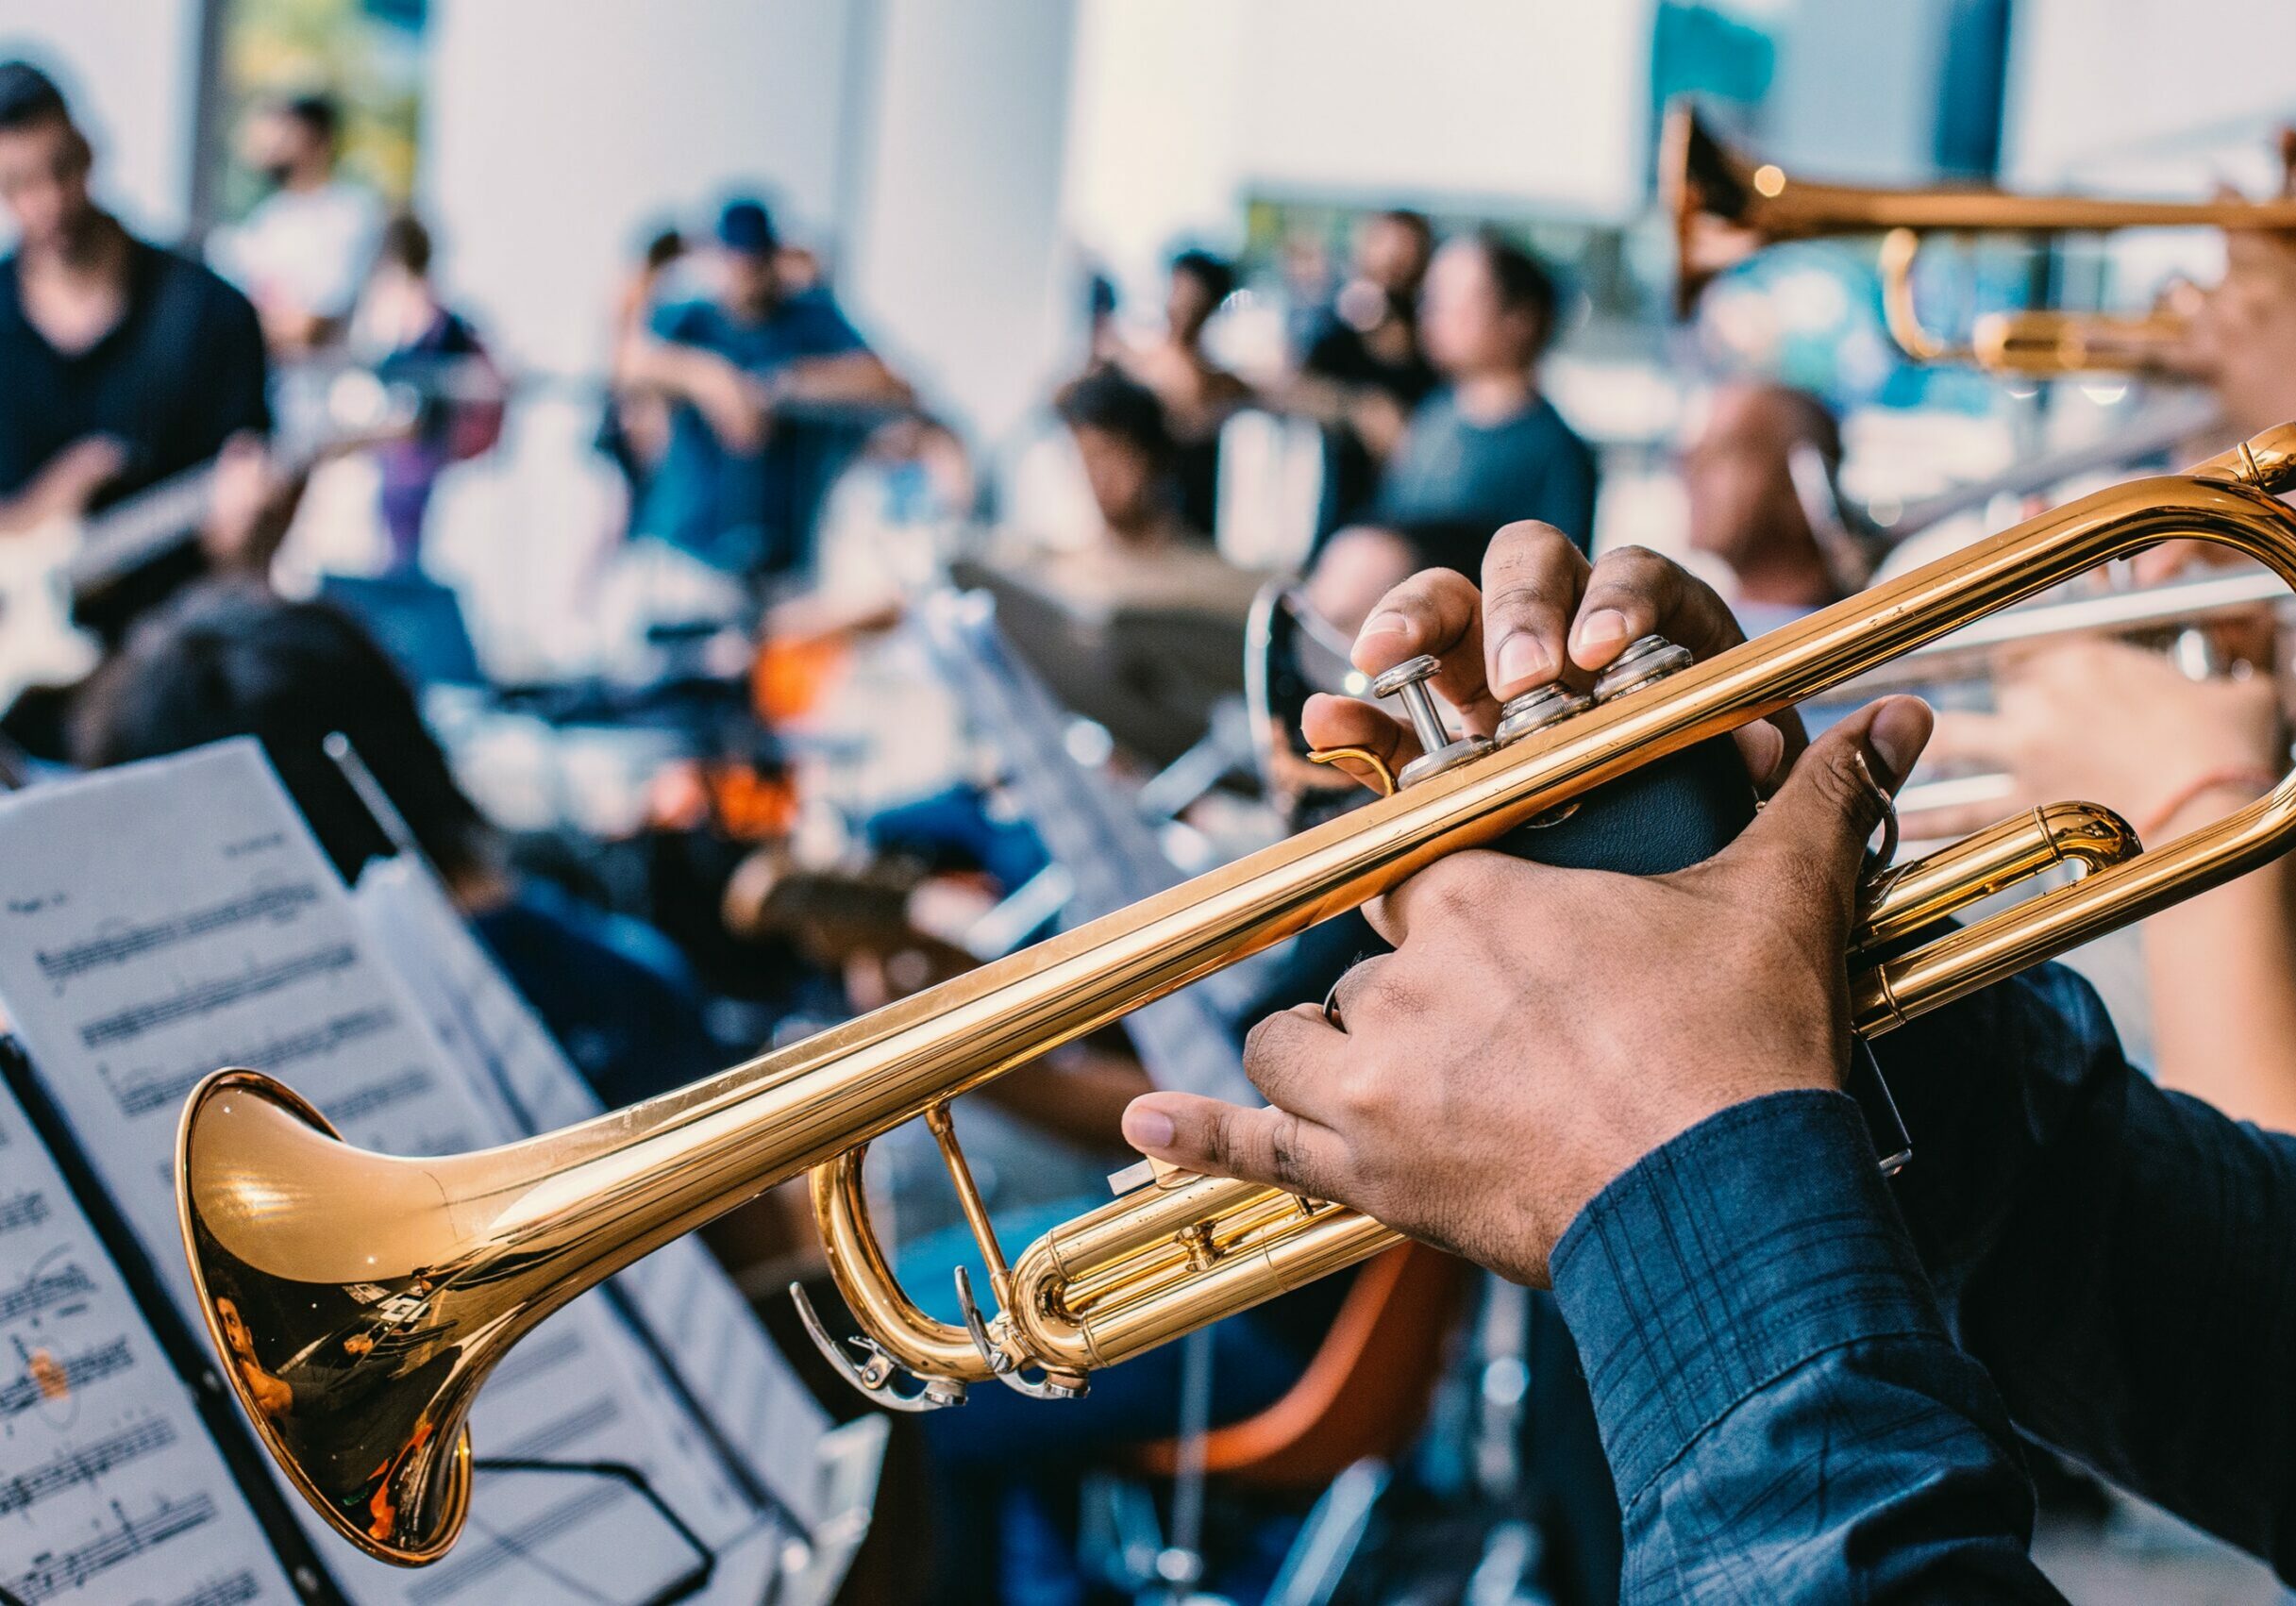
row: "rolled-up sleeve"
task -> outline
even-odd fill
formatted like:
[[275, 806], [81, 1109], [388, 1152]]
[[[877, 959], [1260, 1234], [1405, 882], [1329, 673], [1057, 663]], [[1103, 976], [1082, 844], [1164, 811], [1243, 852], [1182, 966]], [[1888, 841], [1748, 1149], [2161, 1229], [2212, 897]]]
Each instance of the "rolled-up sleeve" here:
[[1627, 1600], [2059, 1599], [2028, 1557], [2034, 1500], [2003, 1403], [1986, 1371], [1955, 1346], [1884, 1180], [1857, 1105], [1838, 1093], [1772, 1095], [1720, 1112], [1647, 1156], [1590, 1203], [1555, 1248], [1555, 1293], [1580, 1350], [1625, 1516]]

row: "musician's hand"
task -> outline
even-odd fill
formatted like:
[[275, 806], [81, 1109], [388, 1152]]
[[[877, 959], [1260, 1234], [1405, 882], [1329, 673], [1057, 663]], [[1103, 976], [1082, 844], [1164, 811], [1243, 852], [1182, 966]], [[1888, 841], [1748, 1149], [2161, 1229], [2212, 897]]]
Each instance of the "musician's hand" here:
[[93, 435], [81, 438], [58, 452], [36, 473], [23, 490], [0, 507], [0, 528], [11, 530], [30, 529], [53, 520], [76, 518], [85, 512], [96, 494], [124, 469], [127, 458], [123, 443], [109, 436]]
[[[1584, 690], [1634, 639], [1656, 631], [1704, 660], [1745, 640], [1734, 616], [1711, 588], [1670, 560], [1639, 546], [1614, 550], [1593, 564], [1553, 526], [1525, 520], [1501, 528], [1485, 553], [1481, 588], [1451, 570], [1426, 570], [1391, 590], [1373, 610], [1354, 643], [1354, 666], [1373, 676], [1420, 653], [1434, 655], [1443, 665], [1431, 684], [1474, 734], [1490, 734], [1503, 701], [1560, 678]], [[1302, 731], [1316, 749], [1361, 745], [1380, 754], [1395, 771], [1419, 754], [1419, 745], [1405, 722], [1361, 699], [1319, 695], [1309, 699], [1302, 715]], [[1757, 786], [1765, 791], [1805, 743], [1799, 717], [1790, 712], [1735, 732]]]
[[2287, 768], [2288, 746], [2271, 675], [2193, 682], [2162, 655], [2106, 640], [2068, 642], [2032, 654], [2003, 669], [1997, 681], [1995, 712], [1950, 711], [1938, 715], [1928, 761], [2008, 774], [2014, 789], [2009, 799], [1908, 815], [1904, 831], [1917, 838], [1960, 836], [2026, 808], [2056, 801], [2087, 800], [2117, 809], [2147, 839], [2206, 822], [2252, 800]]
[[1492, 852], [1464, 852], [1440, 861], [1384, 899], [1373, 918], [1397, 951], [1356, 966], [1338, 990], [1342, 1029], [1310, 1005], [1269, 1018], [1252, 1032], [1245, 1065], [1272, 1106], [1251, 1111], [1192, 1096], [1159, 1092], [1135, 1100], [1125, 1115], [1125, 1136], [1145, 1152], [1193, 1169], [1262, 1182], [1351, 1206], [1519, 1280], [1543, 1283], [1552, 1245], [1595, 1194], [1652, 1148], [1723, 1108], [1774, 1091], [1838, 1086], [1848, 1050], [1846, 938], [1865, 841], [1882, 814], [1876, 784], [1893, 786], [1910, 767], [1930, 728], [1924, 705], [1894, 697], [1840, 722], [1805, 753], [1753, 825], [1716, 858], [1680, 873], [1648, 878], [1547, 867]]
[[276, 470], [265, 443], [254, 434], [241, 434], [227, 442], [216, 459], [209, 513], [201, 530], [201, 545], [210, 563], [218, 569], [254, 574], [266, 568], [285, 527], [284, 507], [293, 490]]

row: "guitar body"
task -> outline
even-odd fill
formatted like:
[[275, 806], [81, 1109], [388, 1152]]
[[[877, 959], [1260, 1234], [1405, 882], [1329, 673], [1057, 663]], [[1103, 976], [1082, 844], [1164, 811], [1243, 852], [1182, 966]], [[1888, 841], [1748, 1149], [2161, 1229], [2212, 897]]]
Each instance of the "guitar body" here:
[[39, 688], [71, 686], [93, 671], [101, 656], [100, 643], [74, 621], [75, 591], [71, 568], [84, 538], [80, 523], [65, 519], [0, 539], [0, 711], [13, 706], [26, 692]]

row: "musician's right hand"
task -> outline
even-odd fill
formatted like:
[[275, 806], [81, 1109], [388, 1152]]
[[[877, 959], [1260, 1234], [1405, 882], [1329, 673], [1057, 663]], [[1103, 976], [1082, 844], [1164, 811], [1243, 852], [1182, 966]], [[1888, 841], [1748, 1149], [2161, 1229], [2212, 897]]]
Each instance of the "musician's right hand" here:
[[[1554, 526], [1525, 520], [1502, 527], [1484, 555], [1481, 587], [1452, 570], [1425, 570], [1389, 591], [1368, 616], [1353, 645], [1354, 667], [1372, 676], [1419, 654], [1434, 655], [1442, 666], [1431, 683], [1475, 734], [1490, 734], [1505, 700], [1559, 678], [1584, 689], [1638, 636], [1660, 633], [1703, 660], [1744, 642], [1743, 631], [1718, 594], [1681, 566], [1643, 547], [1617, 548], [1592, 564]], [[1318, 694], [1304, 705], [1303, 735], [1318, 750], [1356, 745], [1378, 753], [1394, 771], [1419, 755], [1419, 745], [1405, 723], [1361, 699]], [[1766, 793], [1807, 743], [1799, 717], [1790, 712], [1740, 728], [1734, 734], [1758, 789]]]
[[0, 528], [8, 531], [27, 530], [56, 520], [76, 518], [84, 514], [96, 494], [126, 466], [126, 452], [123, 443], [109, 436], [92, 435], [77, 440], [58, 452], [0, 511]]

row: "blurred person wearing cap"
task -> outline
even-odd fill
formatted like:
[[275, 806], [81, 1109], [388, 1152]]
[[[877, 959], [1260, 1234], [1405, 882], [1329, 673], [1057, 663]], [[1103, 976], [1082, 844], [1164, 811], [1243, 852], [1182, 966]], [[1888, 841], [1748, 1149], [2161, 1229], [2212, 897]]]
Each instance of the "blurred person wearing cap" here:
[[1418, 407], [1383, 478], [1373, 516], [1383, 521], [1468, 520], [1497, 528], [1518, 520], [1538, 520], [1560, 528], [1584, 552], [1591, 546], [1597, 475], [1595, 456], [1540, 391], [1536, 369], [1553, 333], [1558, 295], [1549, 272], [1529, 252], [1494, 233], [1479, 232], [1447, 242], [1430, 266], [1420, 310], [1420, 332], [1428, 358], [1446, 383]]
[[824, 288], [792, 282], [793, 274], [766, 207], [742, 198], [725, 206], [715, 227], [712, 293], [706, 298], [662, 307], [615, 353], [615, 382], [621, 390], [658, 393], [671, 403], [670, 441], [638, 507], [632, 533], [665, 544], [722, 572], [751, 579], [786, 572], [802, 561], [798, 468], [779, 424], [792, 408], [905, 406], [912, 393], [867, 346]]
[[385, 229], [385, 209], [376, 191], [339, 173], [342, 111], [331, 96], [309, 93], [273, 99], [258, 109], [242, 131], [242, 159], [272, 187], [238, 226], [218, 231], [209, 247], [210, 263], [243, 288], [257, 306], [273, 350], [299, 355], [340, 340], [376, 260]]
[[[199, 263], [138, 239], [92, 198], [93, 150], [54, 80], [26, 61], [0, 61], [0, 206], [19, 231], [15, 251], [0, 260], [0, 540], [78, 520], [210, 460], [218, 466], [199, 542], [170, 550], [106, 590], [103, 617], [81, 622], [119, 629], [182, 582], [207, 568], [260, 569], [285, 526], [293, 491], [273, 473], [262, 443], [271, 427], [264, 349], [255, 311], [245, 297]], [[11, 718], [11, 729], [44, 753], [54, 743]]]

